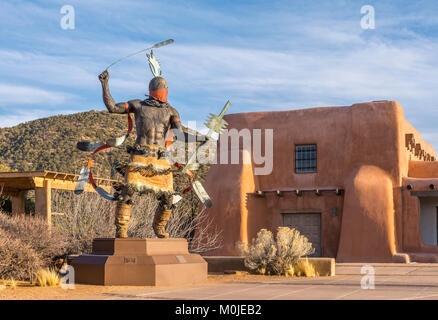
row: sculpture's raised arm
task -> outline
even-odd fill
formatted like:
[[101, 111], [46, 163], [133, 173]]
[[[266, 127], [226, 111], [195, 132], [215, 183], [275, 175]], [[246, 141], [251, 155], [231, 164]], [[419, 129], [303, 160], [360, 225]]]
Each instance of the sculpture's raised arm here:
[[109, 74], [107, 70], [103, 71], [99, 76], [100, 83], [101, 81], [102, 89], [103, 101], [105, 105], [110, 113], [118, 113], [120, 114], [127, 113], [128, 109], [127, 111], [126, 103], [118, 103], [116, 104], [113, 98], [110, 93], [108, 81], [109, 79]]

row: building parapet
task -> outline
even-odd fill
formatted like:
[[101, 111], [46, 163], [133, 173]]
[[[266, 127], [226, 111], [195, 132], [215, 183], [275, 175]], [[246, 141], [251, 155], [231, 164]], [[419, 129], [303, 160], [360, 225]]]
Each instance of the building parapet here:
[[421, 145], [420, 143], [416, 143], [413, 133], [408, 133], [406, 134], [405, 135], [405, 146], [407, 150], [419, 160], [428, 161], [435, 161], [435, 157], [432, 156], [424, 150], [423, 150]]

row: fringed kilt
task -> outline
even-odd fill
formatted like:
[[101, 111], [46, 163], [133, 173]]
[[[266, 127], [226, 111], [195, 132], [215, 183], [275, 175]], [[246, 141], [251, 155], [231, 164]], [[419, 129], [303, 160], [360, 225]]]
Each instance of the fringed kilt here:
[[[169, 195], [173, 194], [173, 180], [170, 163], [164, 158], [157, 158], [156, 156], [133, 154], [131, 154], [131, 161], [125, 168], [125, 182], [129, 187], [138, 192], [141, 193], [153, 192], [157, 194], [165, 194]], [[147, 147], [151, 149], [162, 150], [162, 147], [148, 145]]]

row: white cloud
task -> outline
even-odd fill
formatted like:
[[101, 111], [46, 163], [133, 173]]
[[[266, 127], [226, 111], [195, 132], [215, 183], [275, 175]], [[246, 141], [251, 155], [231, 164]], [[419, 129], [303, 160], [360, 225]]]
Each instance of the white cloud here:
[[[438, 84], [436, 77], [438, 70], [433, 53], [437, 51], [438, 45], [425, 39], [386, 44], [376, 40], [367, 40], [364, 45], [359, 42], [345, 50], [330, 50], [322, 48], [314, 51], [304, 51], [299, 48], [283, 51], [203, 45], [175, 45], [169, 50], [157, 50], [156, 55], [161, 62], [164, 76], [168, 79], [171, 96], [180, 101], [192, 97], [195, 92], [202, 98], [212, 100], [232, 98], [247, 111], [262, 108], [312, 107], [317, 102], [326, 102], [332, 104], [380, 99], [392, 99], [402, 101], [435, 101], [438, 97], [434, 89]], [[69, 88], [91, 92], [96, 96], [100, 96], [100, 85], [97, 79], [98, 69], [103, 63], [97, 60], [101, 51], [107, 52], [108, 44], [95, 42], [88, 52], [89, 58], [57, 56], [7, 50], [0, 50], [0, 66], [4, 77], [13, 74], [30, 81]], [[110, 87], [116, 98], [143, 97], [147, 90], [147, 84], [151, 76], [144, 55], [139, 55], [123, 62], [110, 70]], [[38, 102], [48, 98], [54, 103], [62, 100], [56, 90], [51, 98], [43, 93], [53, 91], [34, 88], [31, 92]], [[118, 49], [114, 55], [124, 55], [145, 46], [145, 43], [132, 42], [120, 43], [124, 50]], [[18, 101], [34, 100], [16, 94]], [[13, 100], [10, 93], [3, 99]]]
[[438, 84], [438, 80], [435, 76], [438, 72], [438, 67], [434, 61], [434, 53], [438, 48], [438, 44], [431, 45], [426, 41], [417, 41], [410, 46], [386, 45], [376, 42], [369, 42], [366, 47], [354, 47], [349, 50], [332, 52], [322, 50], [305, 53], [298, 51], [279, 52], [266, 50], [241, 49], [206, 46], [178, 46], [177, 50], [166, 52], [162, 57], [164, 72], [168, 74], [173, 83], [179, 90], [204, 89], [210, 94], [221, 95], [227, 92], [240, 98], [257, 97], [261, 104], [269, 105], [268, 100], [275, 104], [282, 100], [293, 101], [293, 96], [312, 97], [324, 101], [336, 98], [342, 101], [349, 100], [358, 100], [368, 97], [395, 99], [418, 99], [422, 101], [427, 99], [436, 100], [438, 96], [434, 89]]
[[41, 104], [50, 105], [58, 105], [64, 103], [67, 99], [71, 99], [75, 96], [67, 93], [46, 90], [33, 87], [29, 86], [24, 86], [4, 84], [0, 83], [0, 106], [4, 106], [8, 111], [12, 106], [12, 108], [23, 107], [27, 109], [25, 105], [37, 105]]
[[24, 51], [4, 50], [0, 50], [0, 75], [3, 77], [10, 77], [23, 80], [27, 80], [48, 85], [59, 85], [67, 87], [84, 87], [92, 85], [98, 77], [94, 75], [88, 70], [91, 61], [86, 61], [82, 58], [65, 56], [54, 56]]
[[[93, 101], [100, 101], [101, 89], [96, 76], [110, 63], [118, 58], [145, 47], [153, 41], [175, 36], [175, 44], [156, 50], [156, 54], [162, 65], [163, 73], [169, 84], [169, 97], [184, 119], [194, 119], [220, 108], [228, 98], [233, 103], [230, 112], [261, 111], [335, 105], [347, 105], [357, 102], [388, 99], [399, 101], [405, 109], [406, 116], [420, 131], [433, 132], [438, 113], [435, 103], [438, 99], [438, 66], [436, 62], [438, 43], [435, 37], [422, 35], [417, 25], [434, 27], [438, 20], [429, 8], [419, 8], [417, 12], [403, 15], [399, 7], [376, 6], [377, 28], [373, 32], [360, 29], [360, 4], [350, 4], [344, 1], [313, 5], [300, 5], [287, 2], [276, 4], [274, 9], [268, 11], [247, 10], [236, 3], [217, 6], [204, 3], [171, 4], [165, 1], [153, 2], [125, 1], [124, 6], [117, 10], [118, 2], [99, 0], [86, 5], [74, 0], [71, 5], [77, 6], [77, 30], [73, 33], [48, 32], [41, 22], [39, 32], [22, 35], [38, 39], [27, 49], [0, 48], [0, 76], [2, 85], [0, 102], [6, 100], [10, 103], [43, 104], [49, 99], [52, 105], [65, 102], [67, 95], [61, 92], [72, 92], [77, 96], [67, 107], [74, 111], [75, 104], [82, 110]], [[143, 53], [110, 68], [110, 88], [116, 101], [144, 97], [151, 76]], [[24, 15], [34, 23], [46, 17], [51, 24], [58, 24], [58, 1], [48, 1], [53, 5], [48, 9], [38, 8], [32, 16], [34, 5], [6, 6], [0, 16], [11, 25], [17, 26]]]
[[26, 110], [12, 109], [5, 114], [0, 117], [0, 128], [10, 127], [26, 122], [31, 121], [36, 119], [51, 116], [46, 110]]

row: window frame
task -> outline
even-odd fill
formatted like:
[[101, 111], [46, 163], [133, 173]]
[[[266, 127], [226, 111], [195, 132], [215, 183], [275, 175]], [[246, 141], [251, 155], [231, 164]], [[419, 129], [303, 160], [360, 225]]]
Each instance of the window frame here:
[[[293, 156], [294, 162], [294, 173], [297, 174], [313, 174], [318, 172], [318, 151], [317, 144], [315, 143], [303, 143], [301, 144], [295, 144], [294, 147], [294, 158]], [[302, 147], [305, 146], [314, 146], [315, 148], [315, 162], [314, 171], [304, 172], [298, 172], [297, 169], [297, 156], [298, 154], [297, 149], [298, 147]]]

